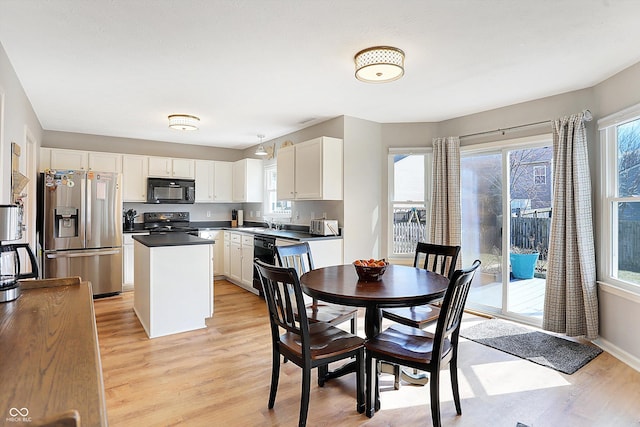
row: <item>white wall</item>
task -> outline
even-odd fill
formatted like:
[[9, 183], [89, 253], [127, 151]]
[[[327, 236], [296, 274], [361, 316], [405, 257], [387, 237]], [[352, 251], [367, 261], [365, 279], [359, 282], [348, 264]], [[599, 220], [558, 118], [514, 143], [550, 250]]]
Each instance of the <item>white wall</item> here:
[[[10, 62], [2, 45], [0, 44], [0, 177], [0, 203], [7, 205], [10, 201], [11, 171], [11, 143], [14, 142], [21, 146], [22, 156], [26, 156], [27, 151], [26, 140], [29, 132], [35, 144], [39, 145], [42, 135], [42, 128]], [[21, 166], [20, 170], [23, 174], [27, 175], [26, 165], [21, 157]], [[30, 180], [35, 180], [36, 176], [27, 176]]]
[[344, 262], [370, 257], [377, 258], [382, 258], [382, 223], [383, 213], [386, 209], [386, 199], [382, 200], [382, 145], [381, 124], [351, 117], [344, 117]]

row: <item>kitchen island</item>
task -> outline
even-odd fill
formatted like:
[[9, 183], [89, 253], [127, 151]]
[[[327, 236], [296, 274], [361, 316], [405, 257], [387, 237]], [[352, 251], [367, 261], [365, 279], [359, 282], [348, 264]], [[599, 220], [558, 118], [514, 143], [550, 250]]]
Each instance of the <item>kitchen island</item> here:
[[166, 233], [164, 234], [140, 235], [133, 236], [134, 244], [134, 310], [149, 338], [153, 338], [207, 327], [204, 320], [213, 314], [213, 241], [204, 239], [185, 233]]

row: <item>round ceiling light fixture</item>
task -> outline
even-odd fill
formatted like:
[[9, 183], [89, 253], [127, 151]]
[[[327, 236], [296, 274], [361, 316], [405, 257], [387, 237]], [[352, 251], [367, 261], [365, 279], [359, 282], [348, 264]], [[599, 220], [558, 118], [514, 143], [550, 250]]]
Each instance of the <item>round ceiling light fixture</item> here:
[[197, 116], [182, 114], [168, 115], [169, 123], [169, 127], [173, 129], [181, 130], [186, 131], [190, 131], [197, 130], [200, 120]]
[[354, 58], [356, 70], [354, 75], [358, 80], [369, 83], [381, 83], [390, 82], [401, 78], [404, 74], [404, 61], [405, 55], [402, 50], [394, 47], [384, 46], [377, 46], [362, 50], [356, 54]]

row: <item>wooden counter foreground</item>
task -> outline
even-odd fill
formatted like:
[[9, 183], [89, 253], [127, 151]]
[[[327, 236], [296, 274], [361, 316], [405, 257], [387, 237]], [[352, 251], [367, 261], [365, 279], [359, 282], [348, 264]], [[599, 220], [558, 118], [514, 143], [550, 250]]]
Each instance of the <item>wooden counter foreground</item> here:
[[108, 426], [104, 393], [104, 389], [91, 287], [88, 282], [82, 282], [78, 278], [73, 278], [21, 281], [21, 295], [17, 300], [0, 304], [0, 424], [23, 425], [36, 425], [43, 419], [74, 410], [79, 413], [82, 426]]

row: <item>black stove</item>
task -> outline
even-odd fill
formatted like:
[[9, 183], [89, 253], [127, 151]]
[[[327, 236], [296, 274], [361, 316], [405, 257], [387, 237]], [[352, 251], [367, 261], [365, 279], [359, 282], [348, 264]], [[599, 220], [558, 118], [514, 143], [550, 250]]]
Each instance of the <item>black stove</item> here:
[[189, 212], [149, 212], [144, 214], [144, 228], [150, 232], [150, 234], [173, 232], [184, 232], [189, 233], [198, 232], [197, 228], [190, 227], [190, 223]]

